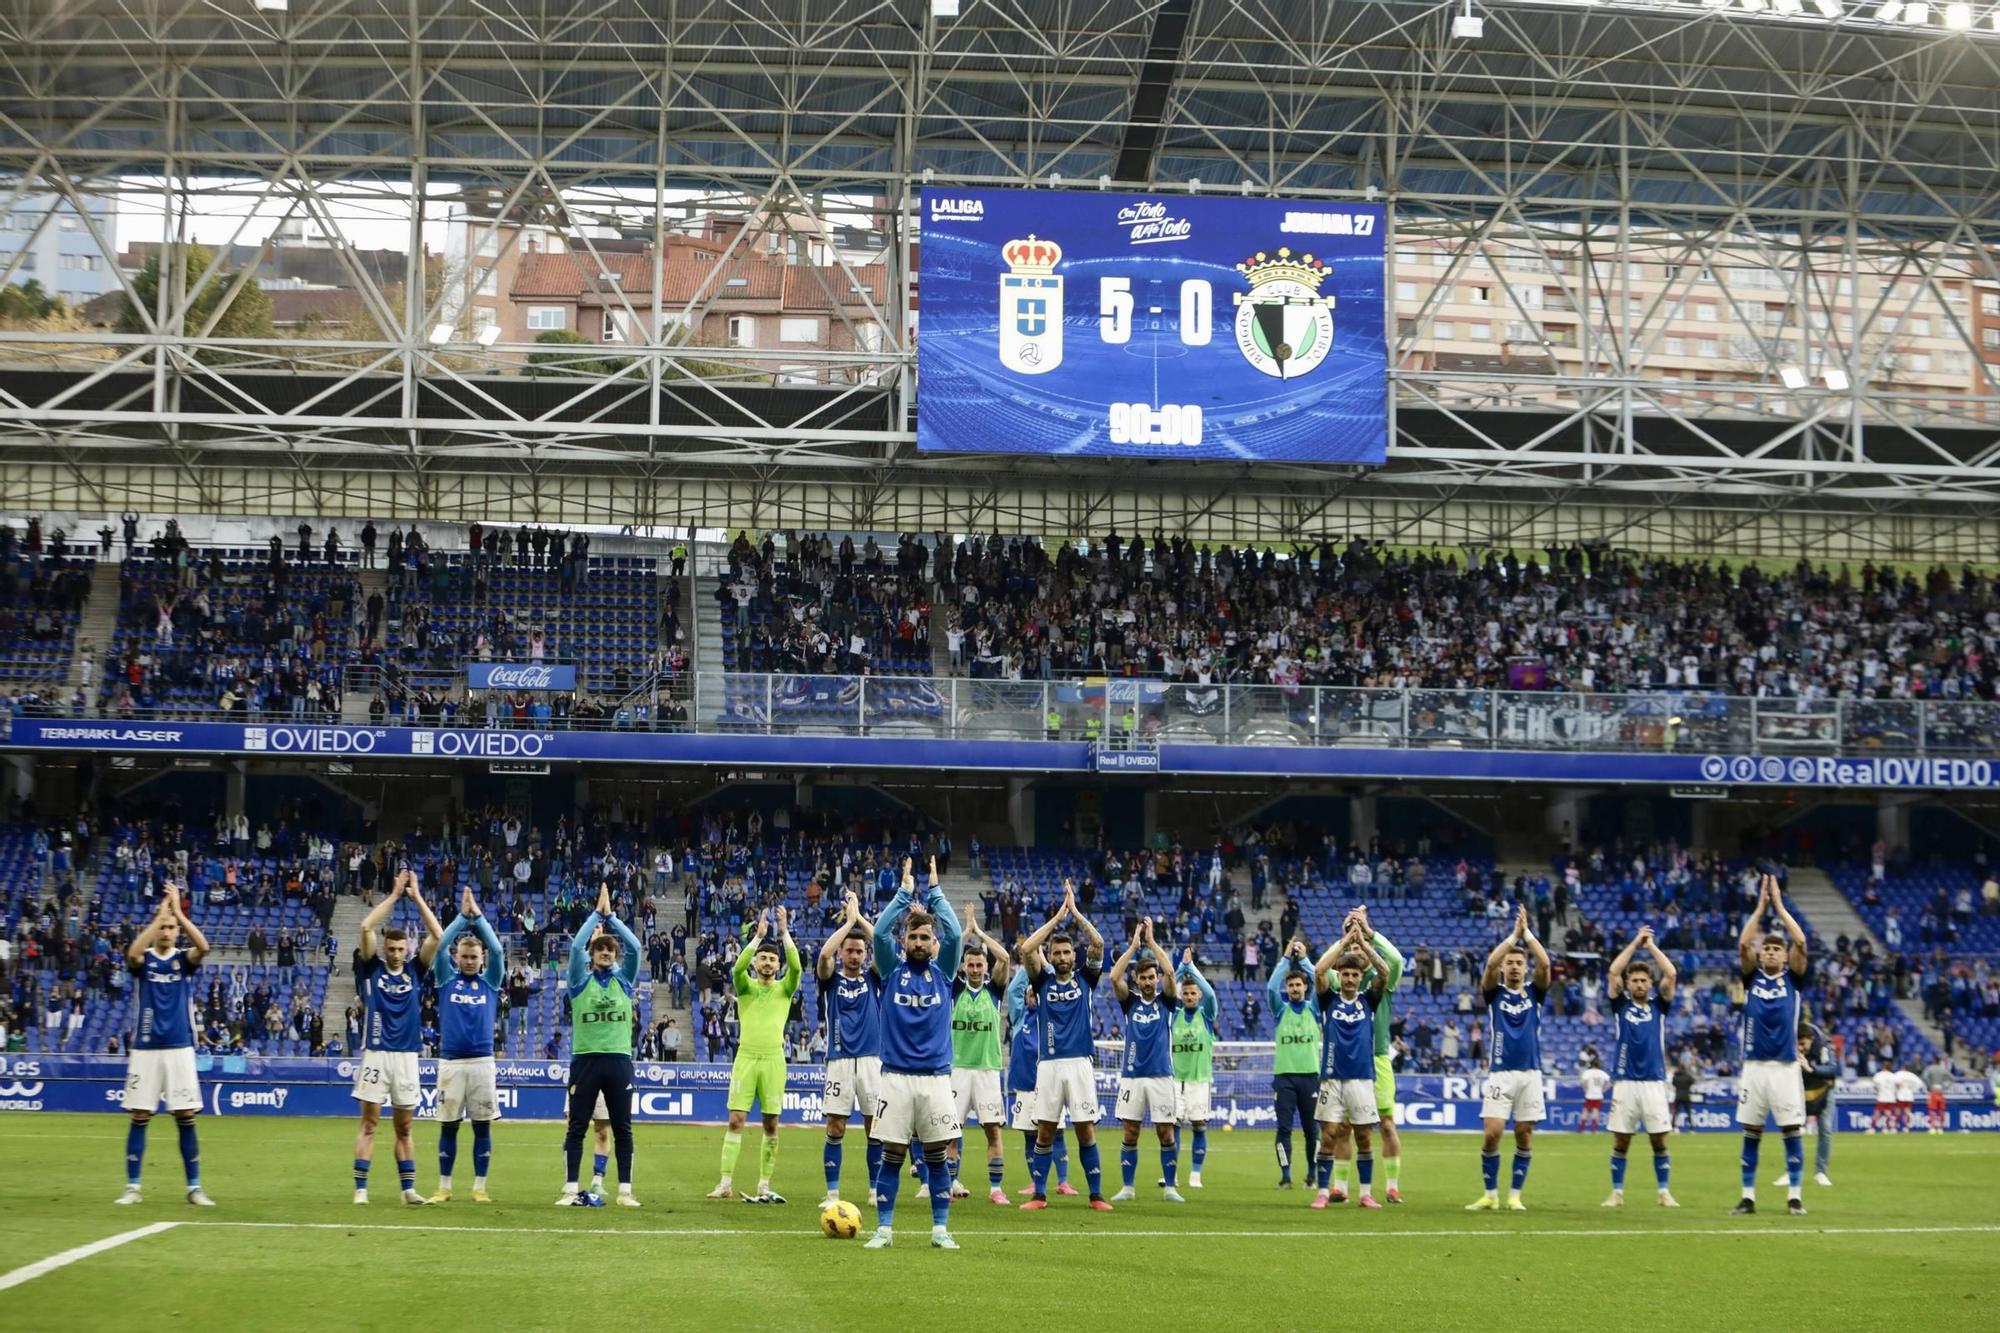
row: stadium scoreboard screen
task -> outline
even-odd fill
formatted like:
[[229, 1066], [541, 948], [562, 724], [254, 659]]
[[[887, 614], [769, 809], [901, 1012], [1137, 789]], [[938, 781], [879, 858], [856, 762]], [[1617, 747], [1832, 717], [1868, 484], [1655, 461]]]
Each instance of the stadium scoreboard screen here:
[[922, 450], [1185, 459], [1382, 464], [1386, 448], [1385, 215], [1378, 205], [1159, 194], [925, 189], [920, 202], [918, 447]]

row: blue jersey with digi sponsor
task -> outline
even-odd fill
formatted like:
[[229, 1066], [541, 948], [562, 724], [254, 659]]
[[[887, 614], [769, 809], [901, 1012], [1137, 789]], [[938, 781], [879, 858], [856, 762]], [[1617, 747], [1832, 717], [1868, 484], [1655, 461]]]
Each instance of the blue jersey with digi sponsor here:
[[885, 1072], [926, 1075], [948, 1073], [951, 1067], [952, 976], [933, 961], [918, 969], [901, 962], [885, 978], [881, 998], [880, 1048]]
[[870, 971], [857, 978], [850, 978], [842, 971], [837, 971], [833, 977], [819, 986], [819, 1006], [827, 1035], [826, 1061], [863, 1057], [879, 1057], [882, 1053], [882, 1026], [880, 1014], [881, 980]]
[[442, 1059], [465, 1059], [493, 1056], [499, 997], [498, 992], [482, 975], [455, 974], [450, 979], [441, 983], [438, 992], [439, 1051]]
[[1774, 977], [1757, 968], [1744, 976], [1746, 993], [1741, 1018], [1740, 1042], [1743, 1060], [1795, 1063], [1798, 1057], [1797, 1030], [1802, 1011], [1802, 985], [1807, 978], [1795, 977], [1787, 968]]
[[136, 978], [136, 1024], [130, 1047], [135, 1050], [161, 1050], [193, 1047], [192, 997], [190, 981], [199, 964], [192, 960], [187, 949], [178, 948], [164, 956], [147, 949], [138, 965], [129, 965]]
[[1007, 1074], [1009, 1090], [1016, 1094], [1034, 1091], [1037, 1085], [1037, 1068], [1039, 1061], [1041, 1035], [1038, 1010], [1032, 1006], [1024, 1008], [1019, 1018], [1014, 1023], [1010, 1044]]
[[1661, 1082], [1667, 1080], [1664, 1012], [1656, 998], [1643, 1002], [1637, 1001], [1627, 994], [1621, 994], [1611, 1002], [1615, 1028], [1615, 1051], [1611, 1073], [1616, 1081]]
[[1092, 993], [1100, 975], [1100, 968], [1080, 962], [1067, 980], [1059, 979], [1053, 969], [1045, 970], [1035, 982], [1041, 1018], [1042, 1040], [1039, 1050], [1041, 1059], [1089, 1058], [1094, 1054], [1091, 1015]]
[[1151, 1000], [1143, 1000], [1135, 989], [1120, 1002], [1124, 1011], [1125, 1051], [1120, 1073], [1130, 1078], [1171, 1078], [1172, 1068], [1169, 1011], [1165, 1002], [1158, 996]]
[[407, 960], [401, 972], [391, 972], [379, 955], [372, 958], [357, 958], [355, 969], [357, 990], [365, 1005], [362, 1049], [389, 1052], [418, 1052], [421, 1048], [421, 974], [413, 960]]
[[1486, 992], [1491, 1046], [1490, 1070], [1494, 1072], [1517, 1071], [1540, 1071], [1539, 1023], [1546, 990], [1531, 981], [1525, 989], [1515, 990], [1497, 984]]
[[1343, 998], [1335, 991], [1321, 996], [1323, 1010], [1322, 1077], [1337, 1080], [1374, 1079], [1374, 1000], [1366, 990], [1350, 1000]]

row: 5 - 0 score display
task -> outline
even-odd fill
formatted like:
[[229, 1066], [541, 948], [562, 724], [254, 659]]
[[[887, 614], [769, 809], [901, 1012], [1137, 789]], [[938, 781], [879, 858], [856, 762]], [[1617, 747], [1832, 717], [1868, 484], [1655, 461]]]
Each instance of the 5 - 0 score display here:
[[928, 451], [1066, 454], [1148, 458], [1382, 463], [1385, 457], [1387, 368], [1384, 335], [1385, 215], [1376, 205], [1174, 195], [926, 189], [920, 199], [918, 447]]

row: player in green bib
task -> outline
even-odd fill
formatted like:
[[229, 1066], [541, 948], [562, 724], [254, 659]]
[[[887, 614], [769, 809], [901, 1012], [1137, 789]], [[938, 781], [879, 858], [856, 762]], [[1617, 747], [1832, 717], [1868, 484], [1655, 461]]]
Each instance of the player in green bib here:
[[[953, 981], [952, 1048], [951, 1082], [956, 1115], [962, 1127], [969, 1116], [976, 1117], [986, 1137], [990, 1203], [1006, 1205], [1002, 1136], [1005, 1120], [1000, 1074], [1002, 1068], [1001, 1015], [1010, 969], [1006, 948], [979, 928], [976, 902], [968, 901], [963, 918], [965, 953], [960, 976]], [[953, 1198], [969, 1197], [970, 1191], [959, 1180], [964, 1141], [961, 1135], [949, 1148]]]
[[1196, 966], [1194, 947], [1187, 946], [1175, 975], [1180, 1003], [1171, 1015], [1169, 1032], [1179, 1123], [1189, 1128], [1191, 1143], [1191, 1169], [1188, 1181], [1189, 1188], [1202, 1189], [1202, 1171], [1207, 1149], [1207, 1123], [1211, 1113], [1213, 1077], [1213, 1052], [1217, 1034], [1217, 1002], [1215, 992]]
[[617, 1203], [630, 1208], [639, 1206], [632, 1194], [633, 1136], [631, 1126], [634, 997], [641, 947], [635, 934], [613, 915], [608, 885], [601, 883], [596, 909], [580, 926], [570, 946], [565, 991], [571, 1012], [572, 1056], [568, 1085], [568, 1112], [564, 1147], [567, 1176], [558, 1207], [591, 1200], [579, 1196], [577, 1186], [584, 1135], [602, 1096], [614, 1138], [620, 1182]]
[[1292, 1139], [1294, 1123], [1312, 1135], [1321, 1061], [1322, 1017], [1303, 938], [1294, 938], [1274, 969], [1267, 986], [1274, 1019], [1275, 1042], [1273, 1076], [1276, 1122], [1274, 1146], [1280, 1171], [1279, 1189], [1292, 1189]]
[[[1343, 935], [1354, 922], [1372, 937], [1372, 946], [1387, 968], [1380, 1000], [1374, 1012], [1374, 1046], [1375, 1090], [1382, 1143], [1380, 1160], [1384, 1175], [1386, 1203], [1402, 1204], [1399, 1188], [1401, 1159], [1400, 1138], [1394, 1119], [1396, 1080], [1391, 1051], [1391, 1031], [1395, 996], [1406, 966], [1405, 959], [1390, 941], [1369, 924], [1366, 906], [1357, 906], [1343, 922]], [[1337, 1158], [1335, 1165], [1336, 1180], [1344, 1191], [1346, 1162]], [[1364, 989], [1373, 988], [1373, 969], [1369, 969], [1361, 981]]]
[[788, 911], [780, 905], [775, 915], [782, 946], [767, 939], [770, 912], [761, 913], [752, 939], [736, 960], [731, 977], [737, 1004], [740, 1038], [732, 1068], [727, 1107], [730, 1114], [721, 1152], [721, 1178], [709, 1199], [727, 1199], [733, 1196], [733, 1173], [740, 1154], [744, 1127], [753, 1101], [759, 1105], [764, 1136], [759, 1159], [760, 1176], [757, 1191], [743, 1195], [744, 1203], [785, 1203], [770, 1185], [777, 1157], [779, 1125], [787, 1074], [783, 1035], [792, 1000], [802, 980], [801, 958], [789, 929]]

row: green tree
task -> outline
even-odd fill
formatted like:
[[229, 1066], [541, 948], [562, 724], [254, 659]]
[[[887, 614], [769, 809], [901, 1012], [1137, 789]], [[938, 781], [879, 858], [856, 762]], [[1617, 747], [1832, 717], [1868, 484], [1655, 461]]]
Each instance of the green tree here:
[[[209, 336], [220, 339], [268, 339], [274, 335], [270, 297], [252, 280], [236, 293], [217, 320]], [[117, 325], [119, 333], [141, 333], [147, 331], [147, 318], [157, 310], [163, 263], [173, 252], [168, 248], [156, 249], [133, 281]], [[191, 335], [206, 326], [228, 293], [237, 275], [225, 267], [217, 272], [189, 301], [184, 326]], [[205, 271], [214, 257], [210, 248], [192, 244], [184, 248], [181, 283], [188, 283]], [[247, 359], [241, 354], [205, 348], [201, 358], [212, 363]], [[140, 304], [135, 307], [133, 293]]]
[[[617, 374], [630, 364], [629, 357], [593, 357], [567, 351], [528, 352], [523, 373], [531, 377], [605, 377]], [[579, 332], [566, 328], [542, 332], [535, 338], [536, 344], [564, 346], [597, 346]]]
[[0, 290], [0, 319], [15, 320], [30, 320], [47, 318], [62, 311], [64, 307], [61, 299], [47, 294], [36, 279], [30, 279], [25, 283], [17, 285], [11, 284]]

